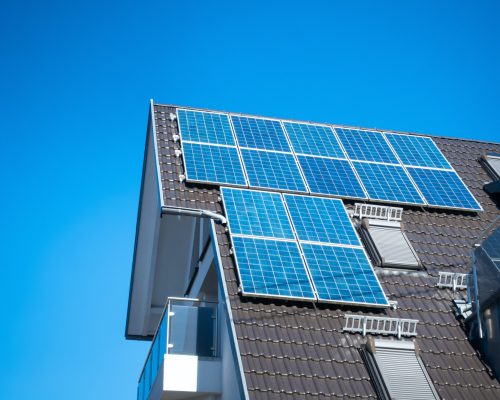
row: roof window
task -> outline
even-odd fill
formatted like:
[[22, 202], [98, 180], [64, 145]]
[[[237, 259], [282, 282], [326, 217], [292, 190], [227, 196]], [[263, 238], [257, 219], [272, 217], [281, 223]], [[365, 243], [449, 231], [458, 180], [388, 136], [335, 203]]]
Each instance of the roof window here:
[[399, 341], [383, 340], [370, 338], [361, 351], [364, 360], [367, 366], [375, 388], [379, 397], [384, 400], [395, 399], [426, 399], [433, 400], [440, 399], [428, 375], [424, 365], [419, 355], [419, 349], [415, 342], [407, 341]]
[[421, 269], [422, 265], [416, 253], [404, 232], [401, 220], [403, 208], [390, 207], [361, 204], [356, 204], [354, 215], [360, 218], [359, 232], [367, 250], [377, 266], [383, 267], [413, 269]]
[[486, 170], [495, 182], [496, 181], [500, 179], [500, 154], [491, 153], [487, 153], [489, 154], [482, 155], [480, 160]]

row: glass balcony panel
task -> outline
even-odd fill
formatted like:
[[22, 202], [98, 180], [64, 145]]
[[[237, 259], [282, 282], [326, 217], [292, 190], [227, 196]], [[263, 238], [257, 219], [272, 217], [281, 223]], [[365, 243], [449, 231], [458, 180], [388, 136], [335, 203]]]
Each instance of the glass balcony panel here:
[[160, 341], [159, 348], [159, 352], [160, 358], [159, 363], [161, 363], [167, 351], [167, 332], [168, 318], [166, 315], [162, 320], [159, 329], [159, 336], [163, 339]]
[[145, 377], [145, 392], [148, 393], [151, 387], [151, 353], [146, 364]]
[[169, 343], [173, 346], [168, 353], [175, 354], [196, 355], [204, 357], [214, 357], [214, 349], [215, 328], [214, 330], [215, 316], [215, 307], [199, 306], [190, 306], [173, 304], [171, 307], [174, 314], [171, 318], [170, 325], [170, 332]]
[[159, 349], [160, 339], [161, 339], [159, 335], [157, 335], [153, 344], [151, 354], [151, 384], [152, 386], [154, 382], [156, 377], [159, 366]]

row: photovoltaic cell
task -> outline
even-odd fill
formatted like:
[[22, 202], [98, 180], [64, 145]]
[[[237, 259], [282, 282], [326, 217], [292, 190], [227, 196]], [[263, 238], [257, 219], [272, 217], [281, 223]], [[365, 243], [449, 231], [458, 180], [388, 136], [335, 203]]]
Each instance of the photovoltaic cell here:
[[284, 205], [280, 194], [260, 191], [245, 190], [226, 188], [221, 188], [222, 196], [229, 224], [231, 235], [237, 234], [266, 237], [294, 239], [294, 234]]
[[287, 132], [295, 152], [301, 154], [324, 156], [328, 157], [341, 158], [345, 159], [345, 156], [336, 137], [330, 127], [318, 125], [288, 122], [284, 122], [284, 127]]
[[245, 147], [258, 149], [284, 151], [289, 152], [291, 151], [280, 123], [279, 121], [273, 120], [236, 116], [231, 116], [237, 139], [240, 147]]
[[361, 161], [369, 161], [389, 163], [399, 164], [398, 160], [380, 132], [366, 131], [351, 129], [334, 128], [350, 159]]
[[367, 198], [351, 166], [347, 160], [340, 160], [327, 158], [308, 156], [297, 156], [308, 185], [312, 193], [333, 195], [358, 198]]
[[368, 193], [369, 198], [375, 200], [393, 201], [420, 204], [424, 204], [424, 202], [413, 184], [404, 170], [402, 166], [398, 166], [373, 163], [353, 162], [354, 166], [360, 177], [362, 182]]
[[447, 171], [409, 167], [406, 167], [408, 171], [427, 201], [429, 205], [464, 209], [481, 210], [480, 205], [471, 194], [459, 177], [454, 171]]
[[229, 118], [227, 115], [219, 113], [211, 113], [191, 110], [177, 109], [180, 134], [183, 140], [213, 144], [235, 145], [235, 142], [230, 125]]
[[441, 153], [431, 138], [427, 137], [405, 135], [393, 134], [386, 134], [387, 138], [393, 147], [403, 164], [409, 166], [421, 166], [448, 169], [452, 169], [452, 167]]
[[279, 153], [275, 152], [241, 149], [242, 157], [248, 176], [250, 186], [263, 188], [267, 188], [305, 192], [306, 188], [295, 160], [291, 153]]
[[213, 183], [240, 185], [246, 185], [244, 174], [237, 151], [235, 147], [219, 146], [200, 144], [197, 143], [183, 142], [182, 146], [183, 152], [184, 163], [186, 170], [186, 180]]
[[319, 300], [335, 302], [363, 304], [377, 306], [387, 306], [388, 302], [373, 270], [362, 248], [353, 248], [311, 244], [301, 244], [310, 273], [317, 291]]
[[360, 246], [361, 244], [356, 234], [342, 201], [337, 199], [295, 195], [284, 195], [285, 201], [289, 211], [294, 226], [300, 241], [309, 241]]
[[314, 300], [315, 296], [302, 259], [297, 243], [293, 242], [233, 236], [232, 241], [243, 293], [264, 296], [278, 296], [282, 297]]

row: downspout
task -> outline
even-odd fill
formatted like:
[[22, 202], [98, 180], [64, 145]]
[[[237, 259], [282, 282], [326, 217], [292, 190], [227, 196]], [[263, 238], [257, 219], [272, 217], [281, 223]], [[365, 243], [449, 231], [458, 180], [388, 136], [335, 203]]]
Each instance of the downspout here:
[[214, 221], [222, 224], [226, 224], [227, 220], [224, 216], [214, 212], [208, 210], [194, 209], [183, 208], [167, 206], [161, 206], [161, 215], [175, 215], [196, 217], [207, 218], [214, 220]]

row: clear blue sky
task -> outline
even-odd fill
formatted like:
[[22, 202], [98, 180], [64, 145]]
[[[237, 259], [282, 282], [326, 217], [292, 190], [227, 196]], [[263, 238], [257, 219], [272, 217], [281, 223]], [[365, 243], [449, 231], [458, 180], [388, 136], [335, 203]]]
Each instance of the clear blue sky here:
[[4, 0], [0, 6], [0, 107], [2, 208], [0, 299], [0, 399], [134, 399], [138, 375], [149, 344], [124, 340], [124, 331], [142, 161], [149, 100], [274, 116], [500, 141], [500, 27], [499, 1], [399, 1], [247, 2], [140, 2], [70, 1], [25, 2]]

